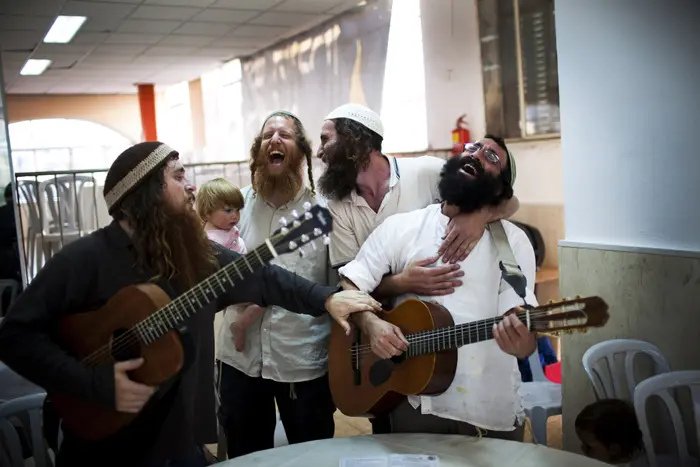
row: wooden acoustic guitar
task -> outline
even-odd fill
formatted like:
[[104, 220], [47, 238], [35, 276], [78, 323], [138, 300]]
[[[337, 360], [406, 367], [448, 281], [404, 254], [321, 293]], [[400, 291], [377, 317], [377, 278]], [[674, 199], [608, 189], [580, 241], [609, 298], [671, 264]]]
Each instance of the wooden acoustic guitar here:
[[[308, 243], [315, 249], [315, 239], [321, 236], [327, 245], [328, 234], [332, 229], [332, 219], [327, 209], [307, 203], [301, 216], [293, 212], [295, 219], [286, 227], [287, 220], [281, 219], [282, 227], [258, 247], [227, 265], [172, 301], [166, 293], [156, 285], [148, 283], [123, 288], [101, 308], [95, 311], [69, 315], [62, 319], [59, 329], [60, 346], [87, 366], [108, 365], [131, 358], [144, 357], [144, 364], [129, 375], [132, 380], [152, 386], [161, 386], [179, 375], [188, 356], [185, 325], [188, 319], [227, 290], [261, 268], [276, 256], [298, 250], [304, 256], [302, 246]], [[98, 404], [90, 403], [60, 394], [48, 393], [47, 399], [65, 427], [78, 437], [89, 440], [99, 440], [114, 434], [132, 422], [137, 415], [119, 412]]]
[[[347, 416], [387, 416], [407, 395], [437, 395], [447, 390], [453, 381], [457, 366], [458, 348], [492, 339], [492, 327], [503, 320], [502, 316], [456, 325], [451, 315], [444, 307], [416, 299], [408, 299], [392, 310], [380, 313], [379, 317], [399, 327], [409, 343], [408, 350], [401, 355], [390, 359], [381, 359], [372, 352], [368, 337], [356, 329], [348, 336], [339, 325], [333, 324], [328, 355], [330, 386], [334, 402], [339, 410]], [[542, 334], [553, 334], [603, 326], [608, 320], [607, 305], [600, 297], [592, 296], [542, 305], [516, 314], [529, 330]]]

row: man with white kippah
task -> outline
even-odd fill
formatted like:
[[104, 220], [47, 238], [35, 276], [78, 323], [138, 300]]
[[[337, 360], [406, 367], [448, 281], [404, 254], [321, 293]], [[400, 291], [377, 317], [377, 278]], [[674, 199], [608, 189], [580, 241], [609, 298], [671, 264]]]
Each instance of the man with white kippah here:
[[[331, 236], [330, 259], [333, 267], [338, 268], [354, 259], [366, 239], [384, 220], [395, 214], [416, 210], [441, 201], [438, 186], [441, 171], [445, 162], [442, 158], [430, 156], [398, 158], [382, 154], [383, 126], [379, 115], [365, 106], [350, 103], [339, 106], [327, 115], [321, 133], [321, 145], [317, 154], [327, 166], [319, 181], [319, 189], [329, 200], [328, 206], [334, 219], [334, 229]], [[518, 199], [514, 196], [495, 206], [485, 206], [471, 213], [461, 213], [451, 219], [444, 240], [435, 255], [418, 259], [399, 274], [388, 274], [374, 292], [376, 298], [385, 299], [407, 293], [434, 296], [450, 294], [462, 284], [460, 278], [463, 274], [458, 263], [464, 260], [483, 234], [488, 222], [510, 217], [518, 208]], [[375, 419], [373, 423], [376, 432], [384, 431]], [[515, 160], [511, 157], [512, 170], [515, 171]]]
[[[355, 259], [338, 269], [342, 285], [348, 290], [376, 291], [386, 274], [404, 272], [413, 262], [436, 253], [451, 219], [461, 214], [475, 212], [487, 206], [495, 206], [512, 197], [516, 169], [502, 138], [490, 136], [466, 146], [464, 153], [443, 163], [438, 187], [442, 203], [389, 217], [368, 236]], [[520, 382], [517, 360], [526, 358], [536, 350], [535, 335], [513, 315], [508, 315], [493, 330], [494, 340], [478, 341], [459, 347], [454, 378], [443, 393], [431, 396], [410, 396], [391, 412], [386, 430], [393, 433], [411, 432], [476, 435], [483, 429], [488, 430], [486, 436], [522, 441], [524, 413], [518, 390]], [[534, 294], [535, 260], [533, 247], [523, 231], [508, 221], [491, 223], [467, 259], [461, 262], [464, 279], [452, 294], [432, 297], [407, 291], [392, 299], [393, 306], [408, 298], [418, 298], [444, 307], [457, 325], [500, 316], [524, 304], [537, 306]], [[384, 360], [394, 357], [421, 343], [414, 339], [410, 344], [399, 327], [382, 319], [374, 313], [359, 313], [352, 319], [369, 341], [373, 352]], [[499, 268], [499, 252], [511, 248], [514, 266], [526, 280], [526, 284], [516, 283], [514, 288]]]
[[[48, 401], [44, 408], [44, 428], [50, 444], [57, 451], [56, 467], [91, 465], [149, 467], [201, 467], [209, 464], [203, 445], [215, 442], [217, 437], [215, 409], [213, 320], [215, 312], [237, 303], [251, 302], [263, 306], [278, 306], [296, 313], [322, 317], [327, 311], [345, 327], [349, 313], [380, 309], [380, 305], [366, 293], [340, 291], [337, 287], [321, 286], [277, 266], [269, 265], [253, 270], [234, 285], [218, 283], [223, 291], [186, 311], [175, 332], [180, 333], [187, 362], [181, 372], [157, 389], [133, 380], [133, 371], [145, 364], [144, 358], [111, 355], [106, 363], [91, 366], [76, 358], [57, 343], [63, 316], [100, 310], [119, 291], [136, 295], [131, 304], [147, 301], [151, 298], [123, 288], [146, 283], [155, 284], [172, 299], [199, 285], [213, 273], [235, 260], [239, 255], [214, 243], [208, 239], [193, 208], [194, 188], [188, 181], [177, 151], [160, 142], [144, 142], [130, 147], [117, 157], [107, 173], [104, 189], [104, 199], [114, 220], [111, 224], [65, 246], [49, 260], [9, 311], [0, 325], [0, 359], [16, 372], [47, 391]], [[51, 403], [52, 395], [69, 397], [94, 406], [98, 418], [100, 409], [138, 415], [130, 424], [104, 439], [85, 439], [65, 425], [61, 426], [63, 437], [60, 447], [56, 447], [59, 421]]]

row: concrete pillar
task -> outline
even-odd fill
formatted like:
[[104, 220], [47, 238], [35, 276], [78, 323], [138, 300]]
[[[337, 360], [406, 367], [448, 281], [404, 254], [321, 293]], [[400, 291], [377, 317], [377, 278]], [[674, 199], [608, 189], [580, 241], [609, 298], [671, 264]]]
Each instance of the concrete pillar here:
[[159, 138], [157, 136], [156, 113], [155, 93], [153, 84], [137, 84], [138, 92], [141, 120], [143, 133], [142, 134], [143, 141], [155, 141]]
[[558, 48], [564, 187], [565, 236], [559, 251], [561, 295], [599, 295], [609, 303], [610, 319], [606, 327], [584, 334], [564, 337], [562, 347], [564, 449], [579, 451], [573, 423], [582, 408], [595, 400], [581, 363], [582, 354], [594, 343], [613, 338], [642, 339], [656, 344], [668, 359], [673, 370], [700, 369], [700, 330], [698, 308], [700, 301], [700, 220], [698, 216], [700, 160], [697, 153], [697, 136], [700, 129], [700, 37], [696, 26], [700, 20], [700, 5], [697, 1], [619, 0], [556, 0], [556, 29]]

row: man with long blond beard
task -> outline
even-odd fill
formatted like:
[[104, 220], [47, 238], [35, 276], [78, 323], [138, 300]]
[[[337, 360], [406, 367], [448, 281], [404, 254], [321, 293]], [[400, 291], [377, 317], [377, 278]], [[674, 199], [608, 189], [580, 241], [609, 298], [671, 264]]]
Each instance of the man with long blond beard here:
[[[326, 316], [316, 317], [288, 313], [283, 307], [273, 305], [267, 308], [261, 318], [247, 328], [245, 347], [241, 353], [235, 350], [229, 328], [236, 318], [236, 314], [227, 314], [221, 331], [229, 334], [219, 340], [217, 356], [219, 360], [221, 405], [219, 416], [227, 441], [228, 454], [230, 458], [273, 447], [276, 418], [275, 401], [289, 442], [296, 443], [333, 437], [335, 429], [333, 415], [335, 409], [330, 392], [327, 376], [327, 348], [331, 322]], [[243, 189], [244, 204], [239, 225], [241, 237], [249, 247], [256, 247], [278, 227], [280, 218], [284, 217], [291, 222], [293, 209], [302, 214], [304, 203], [323, 203], [316, 195], [311, 170], [312, 149], [300, 120], [289, 112], [277, 111], [266, 118], [251, 147], [250, 158], [252, 185]], [[272, 262], [314, 282], [327, 283], [329, 273], [327, 248], [321, 245], [315, 249], [308, 248], [304, 257], [289, 254]], [[308, 186], [304, 182], [304, 167], [308, 175]]]
[[[0, 325], [0, 359], [19, 374], [53, 394], [61, 394], [137, 416], [133, 422], [112, 436], [96, 441], [83, 439], [65, 428], [56, 460], [57, 467], [82, 465], [119, 466], [200, 467], [206, 464], [203, 444], [216, 441], [216, 422], [215, 418], [213, 320], [215, 311], [240, 302], [252, 302], [262, 306], [279, 305], [294, 312], [322, 316], [326, 310], [345, 327], [350, 312], [378, 309], [379, 304], [365, 294], [350, 296], [334, 288], [320, 286], [276, 266], [268, 265], [223, 292], [216, 301], [205, 305], [183, 323], [188, 330], [181, 337], [192, 345], [191, 362], [181, 373], [160, 388], [150, 387], [131, 380], [128, 373], [144, 364], [144, 359], [128, 360], [90, 368], [62, 349], [55, 340], [60, 320], [65, 315], [99, 309], [116, 293], [125, 287], [141, 283], [155, 283], [173, 299], [239, 256], [209, 241], [193, 209], [194, 187], [188, 182], [176, 151], [160, 142], [145, 142], [127, 149], [112, 164], [105, 181], [104, 197], [114, 221], [109, 225], [64, 247], [48, 261]], [[44, 411], [45, 429], [48, 434], [58, 428], [49, 398]]]

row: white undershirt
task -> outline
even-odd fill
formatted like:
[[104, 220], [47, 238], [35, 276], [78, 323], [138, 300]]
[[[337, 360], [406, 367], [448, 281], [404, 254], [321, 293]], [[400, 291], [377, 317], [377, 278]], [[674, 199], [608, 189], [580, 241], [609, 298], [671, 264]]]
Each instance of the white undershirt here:
[[[520, 423], [524, 415], [518, 391], [521, 379], [516, 358], [501, 351], [494, 340], [462, 346], [458, 351], [458, 363], [454, 381], [445, 393], [435, 396], [413, 396], [408, 399], [415, 408], [420, 405], [422, 413], [465, 422], [486, 429], [502, 431], [513, 430], [516, 422]], [[400, 273], [409, 263], [435, 255], [441, 243], [449, 219], [441, 213], [441, 205], [431, 205], [426, 208], [389, 217], [369, 236], [354, 260], [339, 269], [339, 273], [350, 280], [362, 291], [371, 292], [378, 286], [384, 275]], [[496, 249], [490, 233], [486, 231], [466, 260], [461, 263], [463, 285], [457, 288], [453, 294], [440, 297], [417, 297], [441, 305], [450, 311], [456, 324], [475, 321], [500, 315], [523, 302], [512, 288], [501, 279]], [[527, 300], [529, 305], [537, 306], [533, 290], [536, 270], [534, 251], [529, 240], [523, 231], [508, 221], [502, 221], [514, 255], [528, 281]], [[395, 305], [416, 295], [397, 297]]]

